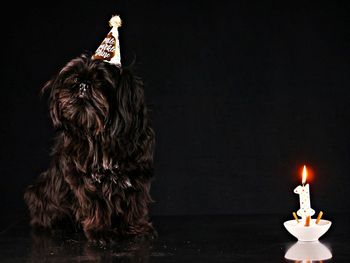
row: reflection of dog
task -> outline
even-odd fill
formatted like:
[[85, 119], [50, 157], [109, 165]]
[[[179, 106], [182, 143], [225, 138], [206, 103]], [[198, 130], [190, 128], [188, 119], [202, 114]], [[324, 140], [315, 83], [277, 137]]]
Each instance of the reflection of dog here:
[[83, 55], [68, 63], [44, 88], [50, 95], [50, 114], [54, 125], [58, 131], [52, 154], [52, 161], [49, 169], [40, 176], [36, 183], [28, 187], [25, 193], [25, 200], [29, 208], [32, 225], [50, 229], [63, 220], [68, 219], [82, 226], [86, 237], [93, 241], [108, 241], [112, 234], [127, 235], [143, 235], [154, 231], [148, 220], [148, 205], [151, 200], [149, 193], [150, 183], [153, 173], [154, 132], [150, 126], [147, 109], [144, 100], [144, 92], [141, 80], [132, 74], [130, 69], [117, 67], [101, 60], [92, 60], [89, 56]]
[[46, 232], [41, 232], [32, 231], [31, 236], [31, 247], [27, 262], [39, 263], [38, 262], [90, 262], [109, 262], [138, 263], [148, 263], [150, 257], [153, 244], [152, 240], [146, 239], [137, 239], [119, 240], [119, 242], [111, 244], [106, 250], [106, 247], [91, 246], [80, 233], [64, 233], [65, 241], [62, 240], [62, 231], [55, 231], [55, 234], [51, 235]]

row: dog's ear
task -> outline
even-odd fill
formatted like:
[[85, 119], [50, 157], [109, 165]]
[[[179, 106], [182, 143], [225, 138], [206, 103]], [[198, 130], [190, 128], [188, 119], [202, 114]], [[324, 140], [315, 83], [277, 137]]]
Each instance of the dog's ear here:
[[128, 96], [128, 100], [123, 99], [124, 102], [128, 102], [128, 106], [130, 111], [134, 113], [135, 113], [139, 112], [141, 108], [144, 104], [144, 87], [143, 82], [140, 77], [136, 76], [134, 73], [132, 68], [125, 68], [121, 70], [119, 82], [119, 88], [118, 90], [122, 92], [124, 96]]
[[115, 125], [113, 131], [115, 135], [121, 139], [121, 144], [125, 147], [125, 151], [130, 155], [135, 155], [135, 158], [139, 161], [151, 164], [153, 158], [154, 136], [153, 130], [150, 126], [147, 107], [145, 103], [143, 82], [140, 77], [135, 75], [132, 68], [121, 68], [119, 78], [116, 84], [116, 104], [116, 118], [114, 124]]
[[59, 128], [62, 124], [60, 118], [60, 114], [58, 108], [57, 91], [56, 87], [60, 84], [58, 84], [59, 81], [58, 76], [56, 76], [50, 80], [45, 84], [41, 90], [41, 95], [48, 95], [49, 103], [49, 110], [51, 119], [55, 128]]
[[137, 132], [143, 125], [145, 111], [144, 100], [144, 93], [143, 82], [139, 77], [135, 76], [131, 68], [121, 68], [120, 73], [116, 89], [117, 109], [117, 117], [123, 121], [122, 125], [117, 128], [122, 127], [123, 130], [119, 130], [123, 133], [130, 133]]
[[144, 86], [142, 80], [134, 74], [132, 68], [123, 68], [118, 71], [118, 77], [115, 78], [115, 101], [112, 105], [111, 131], [111, 135], [115, 137], [118, 144], [128, 156], [134, 156], [135, 160], [150, 165], [150, 169], [151, 169], [153, 157], [154, 139], [154, 132], [150, 125], [147, 107], [145, 103], [144, 92]]

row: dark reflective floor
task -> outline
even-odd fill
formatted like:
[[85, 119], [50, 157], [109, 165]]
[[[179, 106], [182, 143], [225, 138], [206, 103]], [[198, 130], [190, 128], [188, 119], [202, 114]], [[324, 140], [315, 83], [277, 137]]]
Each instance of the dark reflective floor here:
[[[275, 215], [237, 216], [202, 216], [180, 217], [154, 217], [153, 222], [159, 233], [158, 239], [154, 241], [128, 240], [118, 242], [108, 247], [103, 248], [89, 245], [81, 234], [75, 233], [58, 233], [53, 236], [44, 234], [36, 234], [29, 228], [27, 218], [3, 215], [0, 220], [0, 256], [1, 262], [274, 262], [350, 262], [350, 230], [349, 225], [350, 219], [349, 215], [334, 215], [325, 218], [333, 222], [331, 229], [320, 239], [320, 243], [314, 244], [313, 248], [304, 246], [296, 241], [283, 227], [283, 221], [290, 219]], [[310, 260], [316, 258], [307, 258], [291, 260], [285, 259], [285, 254], [294, 257], [305, 256], [305, 248], [310, 257], [330, 255], [333, 257], [329, 260]]]

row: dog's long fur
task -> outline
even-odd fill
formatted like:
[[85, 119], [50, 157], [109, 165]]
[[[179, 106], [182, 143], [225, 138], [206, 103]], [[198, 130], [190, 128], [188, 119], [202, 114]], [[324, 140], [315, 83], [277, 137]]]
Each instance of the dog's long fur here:
[[154, 133], [150, 125], [148, 110], [145, 104], [142, 81], [126, 68], [120, 68], [100, 60], [93, 60], [86, 54], [70, 61], [42, 90], [49, 93], [50, 115], [57, 132], [52, 152], [52, 160], [48, 170], [40, 175], [36, 183], [27, 188], [24, 197], [29, 209], [33, 226], [51, 229], [63, 221], [69, 221], [76, 225], [81, 226], [87, 238], [92, 241], [107, 241], [115, 235], [142, 235], [155, 232], [148, 218], [148, 205], [152, 201], [149, 193], [153, 170]]

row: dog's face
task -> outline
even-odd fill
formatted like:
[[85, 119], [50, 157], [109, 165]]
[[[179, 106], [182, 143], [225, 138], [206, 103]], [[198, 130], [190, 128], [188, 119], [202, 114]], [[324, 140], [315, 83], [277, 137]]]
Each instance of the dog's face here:
[[99, 60], [93, 60], [85, 54], [71, 61], [59, 72], [57, 76], [50, 81], [45, 85], [44, 90], [50, 90], [50, 113], [55, 127], [66, 126], [75, 127], [86, 132], [97, 134], [105, 130], [107, 126], [115, 130], [119, 128], [115, 126], [130, 126], [127, 122], [132, 122], [143, 104], [143, 92], [142, 85], [130, 74], [123, 78], [118, 67]]

